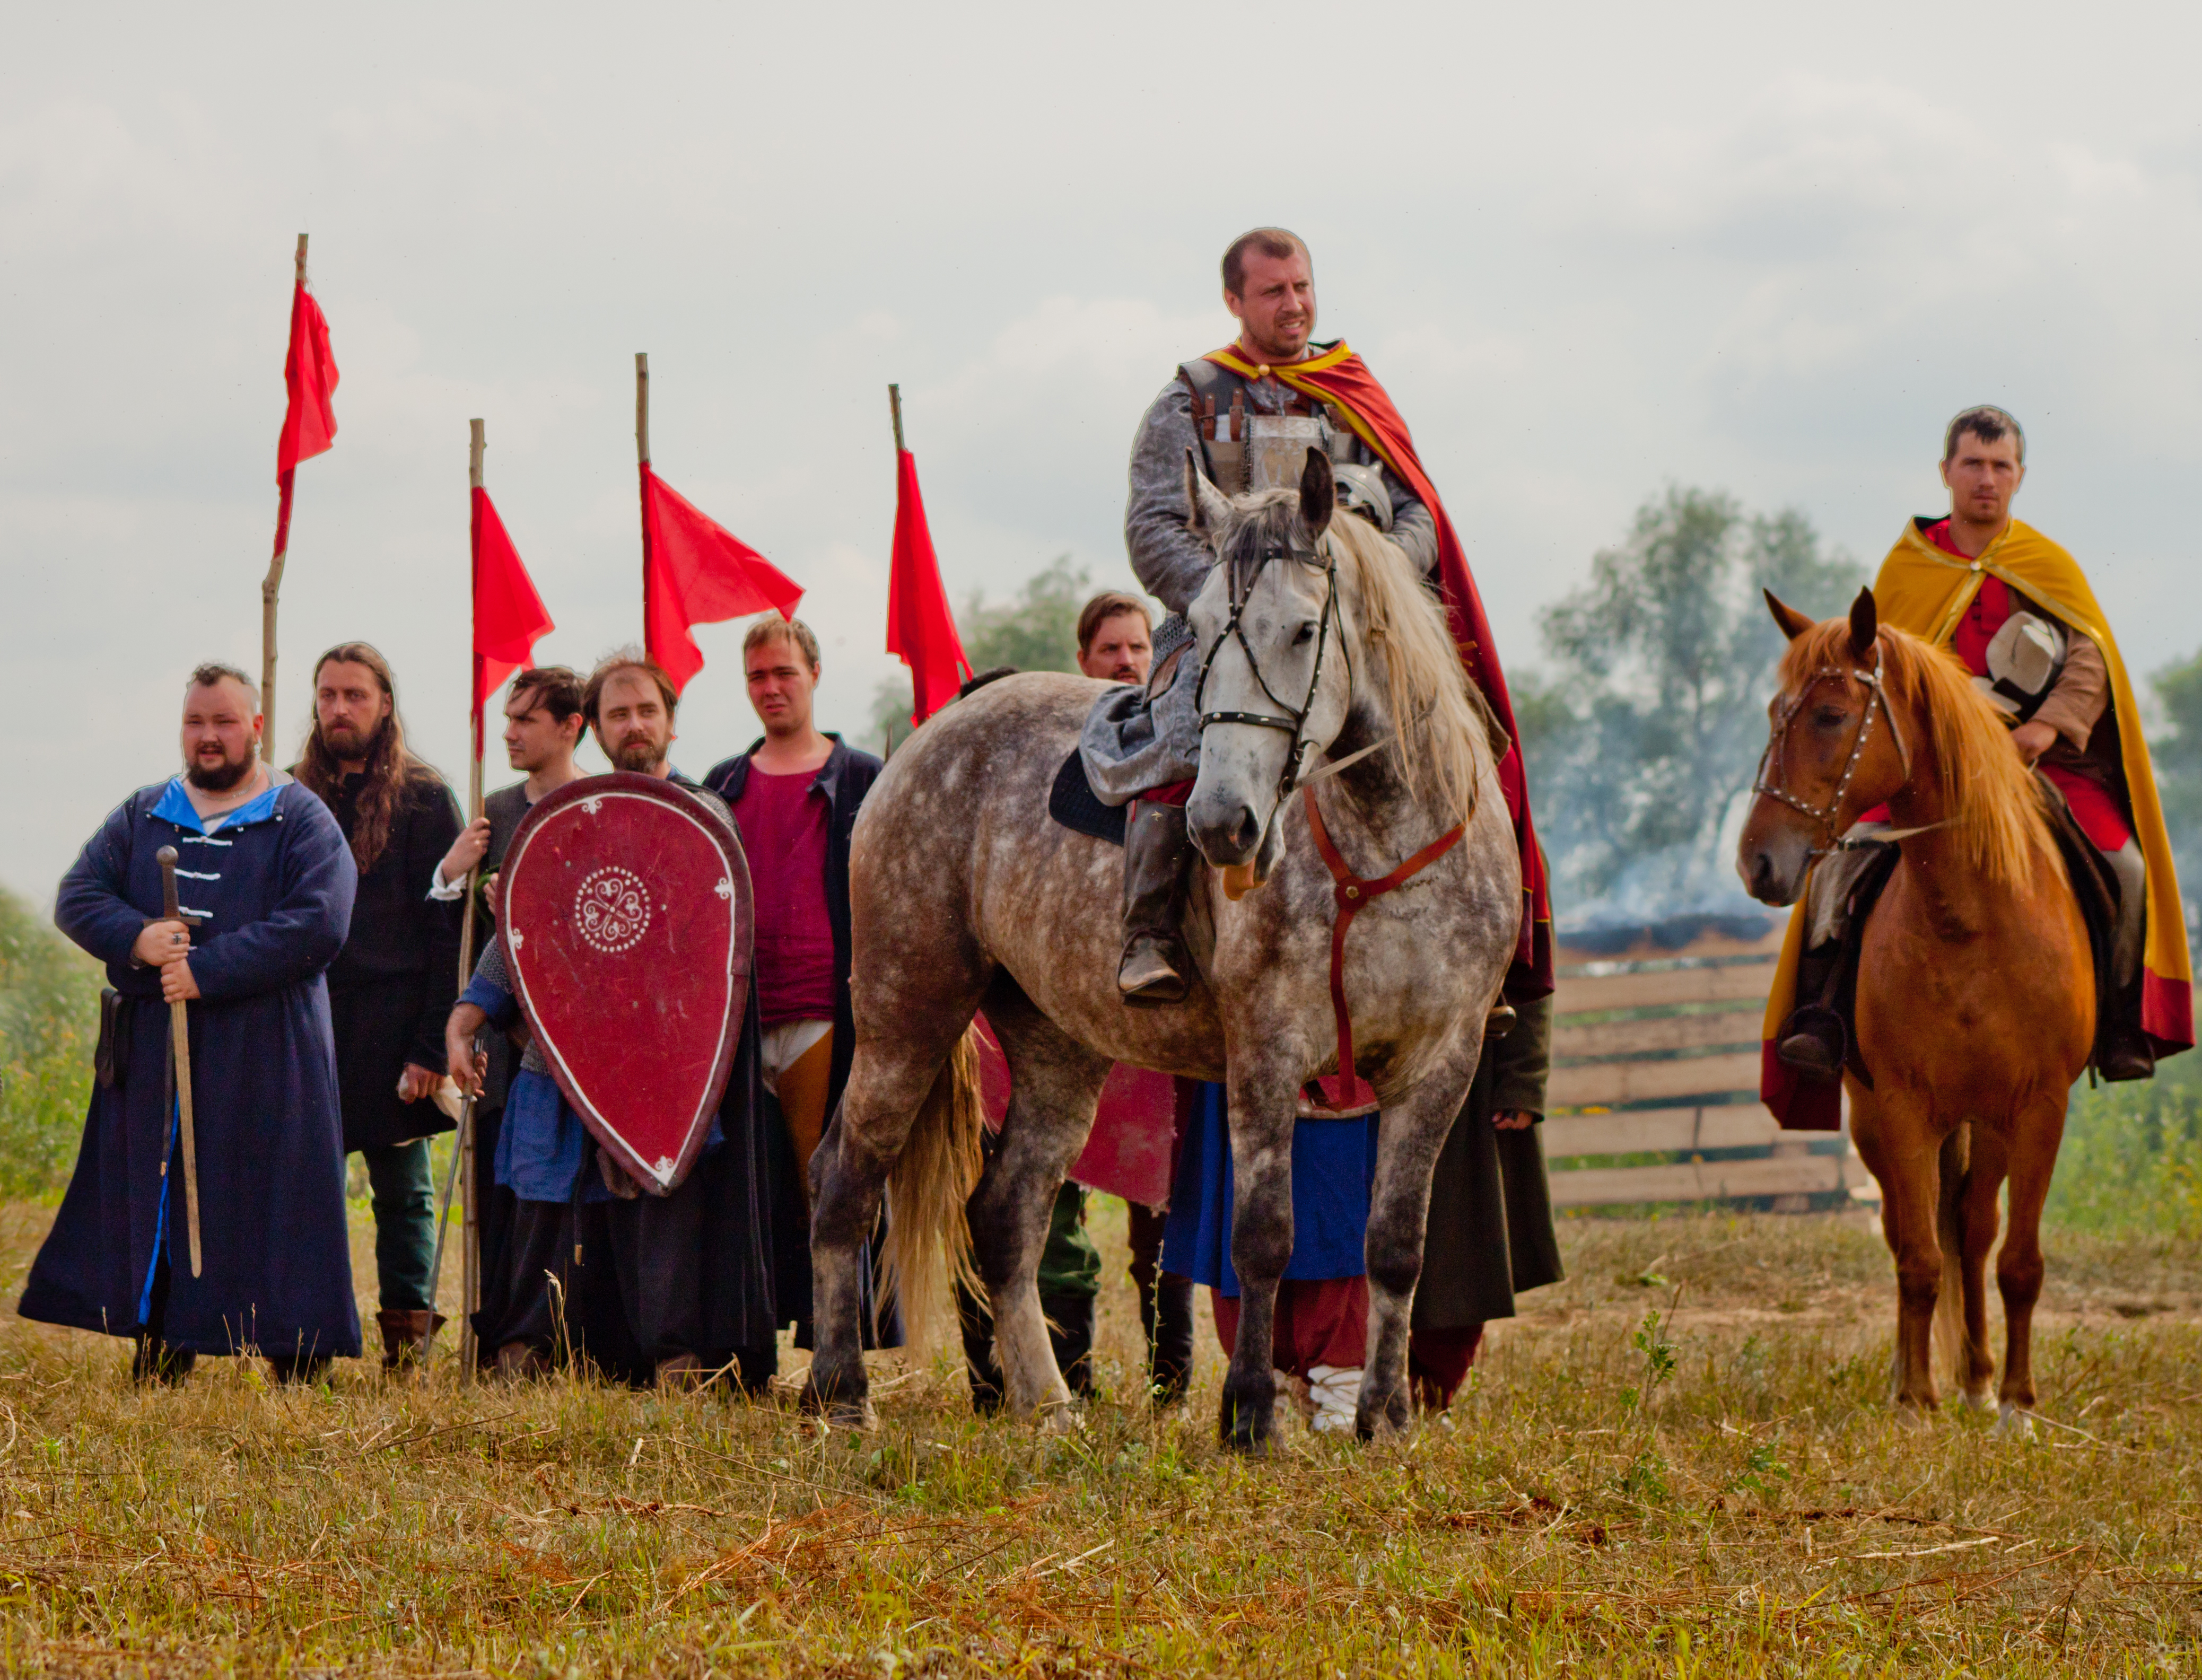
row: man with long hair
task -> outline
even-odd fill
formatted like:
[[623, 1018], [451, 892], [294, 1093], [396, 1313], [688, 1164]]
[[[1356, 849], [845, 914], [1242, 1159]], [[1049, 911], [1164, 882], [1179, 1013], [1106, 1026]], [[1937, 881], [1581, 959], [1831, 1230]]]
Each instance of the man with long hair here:
[[[110, 814], [60, 884], [54, 917], [62, 931], [107, 966], [96, 1074], [78, 1160], [62, 1206], [34, 1262], [18, 1310], [22, 1318], [134, 1339], [138, 1381], [179, 1381], [200, 1354], [264, 1354], [280, 1381], [313, 1380], [334, 1356], [357, 1356], [361, 1345], [345, 1225], [344, 1161], [323, 978], [350, 925], [356, 872], [340, 831], [322, 803], [260, 760], [261, 707], [250, 678], [233, 666], [208, 662], [192, 671], [183, 697], [181, 773], [132, 794]], [[171, 1056], [172, 1004], [186, 1004], [202, 1262], [195, 1275], [183, 1192], [178, 1062]], [[160, 853], [173, 848], [180, 919], [166, 915]]]
[[346, 1152], [362, 1155], [372, 1191], [384, 1367], [395, 1371], [423, 1359], [441, 1319], [430, 1296], [436, 1213], [427, 1139], [453, 1124], [432, 1100], [444, 1077], [444, 1028], [457, 989], [458, 906], [431, 896], [441, 863], [462, 827], [454, 796], [440, 777], [408, 749], [390, 665], [370, 644], [347, 641], [322, 654], [314, 668], [315, 720], [294, 775], [333, 812], [357, 866], [359, 884], [344, 948], [328, 974]]

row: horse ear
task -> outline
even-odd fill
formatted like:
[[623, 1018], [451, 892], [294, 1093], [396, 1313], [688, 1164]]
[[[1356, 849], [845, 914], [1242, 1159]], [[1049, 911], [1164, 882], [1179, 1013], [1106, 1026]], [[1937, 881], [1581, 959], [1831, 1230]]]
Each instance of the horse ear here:
[[1768, 588], [1762, 591], [1772, 617], [1787, 638], [1793, 641], [1812, 626], [1814, 621], [1804, 614], [1787, 606]]
[[1200, 465], [1196, 449], [1187, 448], [1185, 465], [1188, 528], [1194, 536], [1214, 543], [1228, 525], [1233, 511], [1230, 501], [1209, 481]]
[[1336, 491], [1334, 474], [1328, 454], [1310, 445], [1300, 483], [1300, 514], [1311, 537], [1320, 537], [1327, 529], [1335, 510]]
[[1855, 658], [1863, 661], [1872, 652], [1878, 634], [1877, 604], [1869, 587], [1863, 587], [1855, 600], [1849, 614], [1852, 653]]

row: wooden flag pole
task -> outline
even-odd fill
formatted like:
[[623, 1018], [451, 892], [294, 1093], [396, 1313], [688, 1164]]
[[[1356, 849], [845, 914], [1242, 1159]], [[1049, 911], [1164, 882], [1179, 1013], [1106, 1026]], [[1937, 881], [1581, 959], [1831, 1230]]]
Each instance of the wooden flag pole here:
[[890, 383], [889, 389], [893, 433], [898, 467], [899, 456], [905, 449], [898, 384]]
[[[636, 397], [636, 435], [639, 480], [645, 479], [651, 460], [649, 437], [649, 375], [647, 354], [638, 352], [635, 356]], [[651, 600], [651, 579], [648, 490], [646, 482], [639, 483], [643, 572], [643, 644], [646, 653], [650, 653]]]
[[[453, 1152], [436, 1219], [430, 1289], [432, 1310], [440, 1294], [441, 1263], [450, 1207], [456, 1190], [462, 1205], [462, 1320], [458, 1337], [462, 1382], [471, 1382], [476, 1364], [473, 1318], [479, 1307], [479, 1265], [474, 1128], [476, 1094], [463, 1096]], [[469, 674], [470, 760], [468, 823], [480, 819], [483, 808], [483, 729], [473, 691], [480, 673], [480, 655], [471, 653]], [[465, 884], [457, 984], [462, 993], [472, 978], [479, 865], [469, 869]], [[484, 421], [470, 421], [469, 491], [480, 492], [483, 484]], [[470, 517], [470, 602], [478, 614], [479, 575], [479, 508]]]
[[[287, 526], [279, 517], [279, 532], [283, 539], [272, 555], [270, 566], [262, 584], [262, 652], [261, 691], [262, 718], [262, 755], [265, 762], [273, 765], [275, 759], [275, 739], [278, 596], [287, 554]], [[294, 284], [303, 285], [306, 276], [309, 235], [302, 232], [297, 238]]]
[[[474, 1317], [480, 1309], [481, 1286], [474, 1117], [477, 1098], [469, 1095], [462, 1107], [459, 1143], [462, 1201], [462, 1320], [459, 1341], [462, 1381], [472, 1381], [477, 1363]], [[479, 863], [469, 870], [465, 892], [458, 984], [462, 990], [471, 982], [480, 869]], [[469, 775], [468, 822], [479, 821], [484, 814], [484, 719], [473, 718], [473, 749]], [[483, 487], [483, 456], [486, 447], [484, 420], [478, 418], [470, 421], [469, 483], [471, 494]], [[479, 554], [470, 552], [470, 576], [474, 591], [479, 592]], [[474, 679], [470, 660], [470, 691]]]

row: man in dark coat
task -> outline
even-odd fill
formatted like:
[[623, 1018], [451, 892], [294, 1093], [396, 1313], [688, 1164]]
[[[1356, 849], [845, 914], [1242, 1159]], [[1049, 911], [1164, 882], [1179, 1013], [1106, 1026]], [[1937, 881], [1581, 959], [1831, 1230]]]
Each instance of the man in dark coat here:
[[[350, 917], [357, 873], [339, 829], [318, 799], [258, 761], [259, 696], [241, 671], [210, 663], [193, 672], [183, 708], [184, 774], [134, 793], [110, 814], [60, 884], [56, 925], [109, 968], [98, 1069], [75, 1172], [17, 1307], [22, 1318], [135, 1338], [138, 1378], [179, 1378], [198, 1354], [264, 1353], [280, 1379], [313, 1376], [333, 1356], [360, 1354], [346, 1228], [342, 1140], [325, 971], [339, 953]], [[170, 1036], [172, 1000], [186, 1002], [203, 1257], [201, 1275], [191, 1275]], [[160, 849], [175, 848], [182, 921], [164, 919]]]
[[1503, 1037], [1487, 1039], [1466, 1104], [1435, 1164], [1422, 1265], [1410, 1319], [1410, 1376], [1419, 1406], [1435, 1412], [1445, 1409], [1478, 1354], [1486, 1322], [1515, 1316], [1516, 1294], [1564, 1278], [1540, 1134], [1550, 1066], [1551, 999], [1550, 994], [1516, 1003], [1516, 1024]]
[[[853, 1059], [850, 842], [861, 804], [884, 767], [881, 761], [814, 726], [812, 702], [821, 671], [815, 636], [801, 621], [766, 615], [756, 620], [744, 640], [748, 694], [767, 732], [745, 752], [713, 767], [704, 784], [726, 802], [738, 825], [756, 890], [757, 931], [754, 987], [762, 1015], [764, 1083], [774, 1124], [766, 1129], [776, 1158], [772, 1174], [777, 1321], [798, 1326], [798, 1346], [807, 1345], [810, 1310], [808, 1183], [809, 1162], [839, 1105]], [[899, 1326], [881, 1328], [881, 1345], [899, 1343]], [[868, 1339], [874, 1332], [869, 1299], [862, 1312]]]
[[[474, 949], [481, 954], [496, 937], [498, 877], [514, 836], [528, 809], [547, 794], [582, 775], [574, 759], [583, 724], [581, 677], [567, 667], [553, 666], [524, 669], [512, 678], [504, 708], [503, 742], [511, 769], [524, 772], [525, 780], [488, 794], [482, 815], [461, 833], [438, 868], [432, 897], [461, 902], [468, 873], [479, 869]], [[474, 1317], [478, 1366], [493, 1366], [501, 1350], [510, 1348], [503, 1375], [521, 1376], [539, 1367], [552, 1343], [540, 1301], [545, 1289], [538, 1254], [516, 1254], [511, 1242], [517, 1204], [513, 1191], [496, 1180], [496, 1163], [503, 1106], [521, 1049], [509, 1033], [496, 1029], [485, 1034], [482, 1090], [474, 1108], [474, 1181], [480, 1301]]]
[[[774, 1158], [759, 1078], [757, 1020], [753, 990], [725, 1094], [702, 1153], [681, 1185], [667, 1196], [645, 1195], [596, 1143], [556, 1084], [540, 1044], [531, 1039], [509, 1089], [498, 1144], [497, 1178], [516, 1196], [510, 1267], [533, 1267], [525, 1299], [517, 1291], [503, 1334], [544, 1354], [563, 1340], [609, 1375], [638, 1384], [680, 1385], [727, 1369], [749, 1390], [762, 1389], [776, 1368], [770, 1178]], [[664, 778], [716, 803], [716, 796], [674, 772], [669, 759], [679, 696], [663, 669], [639, 650], [621, 650], [598, 664], [583, 691], [583, 713], [615, 769]], [[452, 1078], [474, 1090], [481, 1067], [472, 1042], [486, 1023], [512, 1029], [521, 1019], [500, 941], [492, 942], [450, 1018], [444, 1043]], [[500, 1348], [500, 1366], [525, 1369], [525, 1351], [507, 1356]], [[532, 1292], [534, 1278], [555, 1275], [559, 1289]]]
[[359, 886], [344, 949], [328, 973], [346, 1151], [362, 1154], [372, 1190], [384, 1365], [392, 1370], [422, 1359], [441, 1320], [431, 1296], [436, 1213], [427, 1138], [453, 1124], [433, 1100], [445, 1074], [444, 1030], [458, 984], [458, 907], [430, 897], [439, 866], [460, 830], [456, 801], [439, 775], [408, 750], [389, 664], [371, 645], [353, 641], [327, 650], [314, 667], [315, 720], [295, 774], [332, 808], [359, 868]]

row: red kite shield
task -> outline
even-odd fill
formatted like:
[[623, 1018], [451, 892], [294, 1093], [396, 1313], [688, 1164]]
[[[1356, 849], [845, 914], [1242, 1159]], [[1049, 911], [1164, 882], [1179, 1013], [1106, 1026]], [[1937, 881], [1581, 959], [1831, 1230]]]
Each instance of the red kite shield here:
[[565, 1097], [598, 1141], [645, 1190], [662, 1196], [680, 1186], [701, 1149], [727, 1081], [748, 995], [753, 926], [751, 886], [738, 837], [729, 820], [707, 800], [659, 778], [621, 772], [574, 781], [537, 802], [515, 833], [503, 868], [501, 932], [515, 992]]

